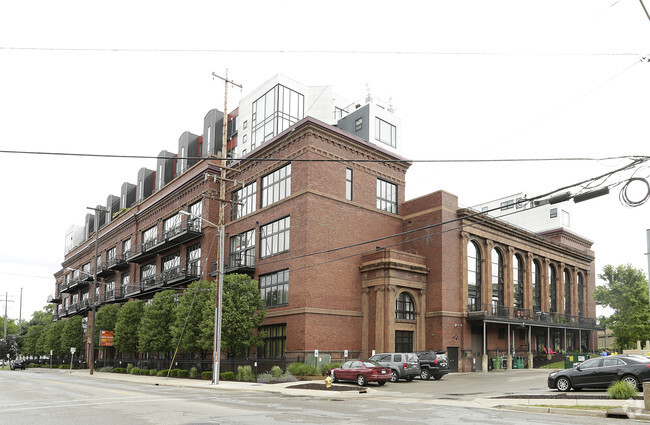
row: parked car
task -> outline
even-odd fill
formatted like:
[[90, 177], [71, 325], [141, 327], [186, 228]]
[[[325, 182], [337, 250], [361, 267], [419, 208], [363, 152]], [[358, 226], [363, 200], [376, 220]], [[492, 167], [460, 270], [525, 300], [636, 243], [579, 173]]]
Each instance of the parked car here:
[[391, 368], [392, 376], [391, 382], [396, 382], [400, 379], [404, 379], [407, 381], [411, 381], [420, 374], [420, 363], [416, 354], [414, 353], [380, 353], [372, 356], [369, 360], [374, 361], [382, 365]]
[[423, 380], [427, 380], [433, 377], [434, 379], [439, 380], [445, 375], [449, 373], [449, 361], [445, 350], [430, 350], [428, 351], [415, 352], [420, 362], [420, 378]]
[[576, 390], [591, 387], [598, 387], [605, 388], [616, 381], [621, 380], [640, 390], [642, 383], [650, 381], [650, 359], [637, 355], [613, 355], [589, 359], [569, 369], [560, 370], [549, 374], [547, 383], [549, 388], [554, 388], [560, 391], [568, 391], [572, 388]]
[[26, 367], [25, 364], [24, 360], [17, 359], [19, 360], [12, 361], [10, 364], [10, 369], [13, 370], [20, 369], [25, 370]]
[[363, 361], [359, 360], [352, 360], [344, 363], [339, 367], [328, 370], [328, 373], [334, 382], [343, 381], [356, 381], [359, 386], [364, 386], [369, 382], [376, 382], [381, 386], [392, 379], [392, 373], [391, 369], [373, 361], [367, 360]]

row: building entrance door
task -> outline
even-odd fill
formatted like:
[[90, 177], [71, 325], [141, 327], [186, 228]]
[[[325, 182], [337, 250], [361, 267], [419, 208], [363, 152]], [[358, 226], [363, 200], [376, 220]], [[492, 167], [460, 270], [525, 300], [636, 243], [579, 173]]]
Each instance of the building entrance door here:
[[413, 331], [395, 331], [395, 352], [413, 352]]
[[458, 372], [458, 369], [459, 351], [458, 347], [447, 347], [447, 351], [448, 355], [450, 372]]

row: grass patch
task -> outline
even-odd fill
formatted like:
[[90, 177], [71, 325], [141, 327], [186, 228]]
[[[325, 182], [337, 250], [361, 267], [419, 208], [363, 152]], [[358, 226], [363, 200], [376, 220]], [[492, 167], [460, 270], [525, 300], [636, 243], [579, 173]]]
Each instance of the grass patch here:
[[562, 361], [560, 361], [542, 366], [538, 369], [565, 369], [565, 363], [562, 359]]

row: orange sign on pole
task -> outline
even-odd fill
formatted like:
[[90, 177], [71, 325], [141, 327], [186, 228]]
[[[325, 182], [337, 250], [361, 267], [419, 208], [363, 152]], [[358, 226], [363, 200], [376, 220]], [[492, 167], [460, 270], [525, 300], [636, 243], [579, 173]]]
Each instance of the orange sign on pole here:
[[100, 346], [113, 346], [113, 331], [107, 331], [101, 330], [100, 333]]

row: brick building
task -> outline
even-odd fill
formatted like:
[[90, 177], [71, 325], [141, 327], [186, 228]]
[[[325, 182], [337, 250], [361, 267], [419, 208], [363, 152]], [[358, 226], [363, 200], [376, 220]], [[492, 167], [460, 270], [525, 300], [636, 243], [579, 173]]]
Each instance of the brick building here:
[[[538, 234], [458, 206], [457, 196], [442, 191], [405, 201], [405, 175], [411, 163], [391, 150], [356, 136], [343, 125], [336, 127], [306, 116], [228, 165], [227, 200], [225, 227], [225, 273], [247, 273], [258, 281], [266, 311], [266, 342], [256, 353], [259, 358], [303, 356], [316, 350], [341, 360], [346, 350], [349, 357], [369, 357], [373, 352], [447, 349], [455, 371], [485, 367], [487, 355], [531, 355], [556, 350], [592, 349], [596, 346], [594, 257], [590, 241], [561, 228]], [[196, 216], [216, 224], [219, 214], [218, 162], [205, 156], [203, 136], [183, 135], [178, 146], [204, 153], [195, 163], [180, 164], [182, 159], [160, 153], [157, 171], [149, 175], [141, 170], [136, 187], [123, 185], [120, 201], [126, 205], [114, 212], [115, 197], [108, 197], [107, 208], [115, 214], [98, 222], [99, 230], [95, 236], [93, 215], [88, 216], [83, 242], [66, 244], [66, 254], [51, 301], [57, 304], [55, 320], [77, 314], [89, 317], [92, 305], [150, 298], [156, 291], [184, 286], [198, 278], [215, 278], [218, 243], [217, 231]], [[236, 149], [236, 126], [232, 123], [228, 149]], [[224, 114], [213, 113], [205, 117], [216, 125]], [[125, 201], [135, 189], [137, 196], [132, 204]], [[161, 180], [166, 166], [174, 172]], [[360, 126], [373, 124], [367, 117]], [[95, 261], [95, 237], [98, 255]]]

